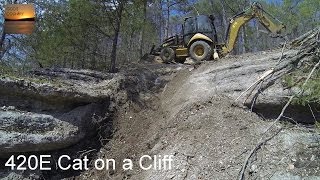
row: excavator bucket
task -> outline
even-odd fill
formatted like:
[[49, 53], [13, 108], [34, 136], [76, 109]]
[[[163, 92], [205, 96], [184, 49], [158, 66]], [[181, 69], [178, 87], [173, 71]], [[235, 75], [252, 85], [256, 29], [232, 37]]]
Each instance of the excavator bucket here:
[[153, 45], [150, 51], [150, 52], [145, 54], [141, 57], [140, 62], [143, 61], [141, 62], [156, 63], [163, 63], [163, 60], [160, 58], [159, 53], [155, 48], [155, 45]]

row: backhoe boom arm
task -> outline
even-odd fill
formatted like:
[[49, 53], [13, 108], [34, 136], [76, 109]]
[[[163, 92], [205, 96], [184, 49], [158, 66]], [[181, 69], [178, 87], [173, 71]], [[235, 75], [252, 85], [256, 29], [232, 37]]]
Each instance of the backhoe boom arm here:
[[[255, 2], [246, 10], [231, 18], [226, 37], [226, 43], [222, 48], [222, 53], [220, 53], [224, 56], [233, 50], [234, 47], [241, 27], [252, 19], [256, 18], [267, 30], [273, 34], [280, 34], [285, 28], [285, 26], [278, 20], [274, 18], [264, 10], [260, 4]], [[271, 20], [271, 18], [273, 19], [275, 20]]]

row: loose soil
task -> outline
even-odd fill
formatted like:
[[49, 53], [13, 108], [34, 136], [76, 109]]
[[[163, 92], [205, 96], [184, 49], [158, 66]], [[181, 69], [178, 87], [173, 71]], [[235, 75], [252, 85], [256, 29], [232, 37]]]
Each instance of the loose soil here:
[[[91, 170], [80, 175], [78, 179], [155, 179], [237, 179], [246, 157], [262, 138], [268, 137], [276, 132], [276, 127], [283, 126], [284, 128], [276, 137], [266, 143], [253, 156], [247, 167], [244, 179], [291, 179], [305, 177], [320, 179], [320, 173], [319, 166], [320, 162], [319, 133], [312, 128], [290, 123], [277, 123], [273, 129], [267, 133], [263, 134], [273, 121], [269, 119], [264, 119], [253, 113], [246, 107], [234, 105], [234, 100], [221, 95], [212, 96], [204, 99], [198, 99], [196, 91], [192, 96], [181, 98], [175, 96], [183, 96], [182, 84], [196, 71], [192, 65], [188, 68], [171, 75], [171, 81], [163, 88], [154, 92], [141, 93], [140, 98], [143, 103], [128, 102], [124, 107], [119, 109], [114, 117], [113, 124], [115, 130], [111, 139], [100, 151], [98, 158], [112, 158], [121, 163], [126, 157], [134, 162], [133, 170], [123, 171], [119, 162], [115, 171], [103, 171]], [[139, 159], [143, 155], [174, 155], [173, 170], [141, 170], [138, 165]], [[252, 58], [262, 57], [266, 55], [262, 53], [251, 57]], [[209, 62], [210, 66], [221, 64], [221, 62]], [[195, 82], [194, 86], [202, 86], [201, 82]], [[208, 64], [198, 67], [204, 69]], [[228, 61], [235, 60], [231, 56]], [[310, 143], [315, 145], [309, 148]]]

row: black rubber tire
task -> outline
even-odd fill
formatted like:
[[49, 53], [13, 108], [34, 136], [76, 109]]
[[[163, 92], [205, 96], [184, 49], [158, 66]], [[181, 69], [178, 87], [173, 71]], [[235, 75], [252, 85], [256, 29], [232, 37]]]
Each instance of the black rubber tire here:
[[175, 53], [173, 49], [169, 47], [165, 47], [167, 48], [162, 49], [160, 53], [160, 56], [163, 61], [163, 62], [168, 63], [174, 61], [175, 55]]
[[[194, 60], [198, 62], [206, 60], [210, 60], [210, 58], [212, 54], [212, 49], [210, 45], [206, 42], [201, 40], [199, 40], [192, 43], [189, 49], [189, 54]], [[200, 49], [202, 50], [199, 50]]]

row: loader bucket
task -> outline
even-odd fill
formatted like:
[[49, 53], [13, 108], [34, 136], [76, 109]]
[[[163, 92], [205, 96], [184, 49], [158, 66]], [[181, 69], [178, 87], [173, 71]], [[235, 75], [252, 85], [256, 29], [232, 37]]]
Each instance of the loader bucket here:
[[145, 54], [141, 57], [140, 62], [156, 63], [163, 63], [162, 59], [159, 56], [159, 52], [157, 52], [156, 48], [155, 50], [155, 46], [154, 44], [151, 48], [150, 52]]

